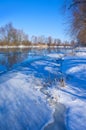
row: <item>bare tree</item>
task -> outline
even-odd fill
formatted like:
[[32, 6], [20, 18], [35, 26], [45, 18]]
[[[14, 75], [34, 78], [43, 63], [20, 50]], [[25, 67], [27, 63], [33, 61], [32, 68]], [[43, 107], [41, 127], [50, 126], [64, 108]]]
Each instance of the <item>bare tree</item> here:
[[28, 41], [28, 35], [23, 32], [23, 30], [20, 30], [13, 27], [12, 23], [7, 23], [9, 24], [4, 25], [6, 26], [0, 27], [0, 40], [1, 42], [5, 42], [7, 44], [15, 44], [13, 43], [17, 44], [20, 44], [24, 41]]
[[79, 4], [86, 4], [86, 0], [72, 0], [72, 2], [69, 7], [69, 9], [73, 7], [74, 6], [78, 5]]
[[51, 46], [53, 42], [53, 39], [50, 35], [47, 39], [47, 45], [50, 46]]
[[86, 47], [86, 0], [71, 0], [71, 3], [69, 5], [68, 11], [72, 12], [71, 13], [71, 29], [70, 27], [71, 33], [74, 37], [75, 36], [79, 44], [80, 42], [81, 45], [85, 45]]
[[31, 38], [32, 45], [33, 44], [37, 44], [38, 43], [38, 39], [36, 35], [35, 37], [34, 34]]

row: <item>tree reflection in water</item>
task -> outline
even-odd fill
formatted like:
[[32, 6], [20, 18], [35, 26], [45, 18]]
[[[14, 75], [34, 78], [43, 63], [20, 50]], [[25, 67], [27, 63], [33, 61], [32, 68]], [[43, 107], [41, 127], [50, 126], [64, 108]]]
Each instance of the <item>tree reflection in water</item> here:
[[7, 71], [11, 69], [12, 69], [12, 67], [16, 64], [17, 64], [21, 63], [24, 59], [28, 57], [28, 52], [29, 54], [30, 49], [18, 49], [15, 48], [11, 49], [0, 49], [0, 65], [2, 70], [4, 68], [2, 67], [7, 68], [4, 70], [8, 70]]
[[15, 64], [16, 65], [22, 63], [22, 62], [28, 58], [28, 59], [31, 58], [38, 56], [36, 57], [38, 57], [46, 55], [50, 53], [54, 53], [57, 52], [58, 53], [62, 51], [63, 54], [63, 50], [66, 51], [63, 49], [54, 48], [52, 49], [48, 48], [48, 49], [32, 48], [17, 48], [19, 49], [15, 48], [9, 48], [3, 49], [5, 48], [1, 49], [0, 50], [0, 73], [7, 71], [13, 68]]

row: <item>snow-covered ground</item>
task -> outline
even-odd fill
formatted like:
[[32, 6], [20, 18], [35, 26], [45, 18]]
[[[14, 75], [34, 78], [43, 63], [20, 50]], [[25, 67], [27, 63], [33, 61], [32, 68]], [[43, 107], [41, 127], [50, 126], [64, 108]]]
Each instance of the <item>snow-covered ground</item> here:
[[46, 100], [46, 96], [39, 91], [39, 90], [41, 87], [41, 82], [38, 78], [34, 78], [33, 75], [27, 75], [23, 73], [19, 72], [10, 72], [10, 73], [3, 76], [1, 76], [0, 81], [0, 130], [38, 130], [42, 128], [42, 126], [48, 122], [51, 117], [52, 112], [48, 105]]
[[61, 92], [60, 96], [61, 96], [60, 100], [65, 104], [66, 104], [67, 108], [66, 117], [66, 124], [68, 129], [73, 130], [86, 130], [86, 124], [85, 126], [86, 118], [86, 54], [81, 53], [81, 55], [77, 53], [76, 56], [77, 54], [77, 56], [66, 58], [64, 59], [63, 68], [63, 72], [66, 76], [66, 87], [59, 92]]
[[[76, 51], [74, 55], [72, 56], [68, 56], [61, 54], [60, 55], [56, 54], [49, 54], [46, 56], [35, 58], [31, 60], [28, 59], [23, 62], [17, 66], [14, 66], [14, 69], [10, 70], [10, 71], [5, 73], [0, 76], [0, 130], [44, 130], [86, 130], [86, 124], [85, 126], [86, 118], [86, 52]], [[62, 76], [64, 84], [64, 88], [62, 85], [61, 76]], [[1, 68], [3, 67], [2, 65]]]
[[[85, 125], [86, 119], [86, 52], [76, 52], [74, 56], [68, 56], [64, 57], [64, 59], [62, 65], [62, 71], [65, 82], [65, 87], [61, 87], [61, 83], [59, 83], [56, 87], [56, 85], [50, 90], [48, 91], [51, 91], [52, 95], [56, 96], [58, 98], [58, 102], [59, 102], [65, 105], [66, 107], [65, 122], [67, 130], [86, 130], [86, 123]], [[56, 54], [55, 57], [56, 59]], [[58, 55], [57, 56], [58, 58]]]

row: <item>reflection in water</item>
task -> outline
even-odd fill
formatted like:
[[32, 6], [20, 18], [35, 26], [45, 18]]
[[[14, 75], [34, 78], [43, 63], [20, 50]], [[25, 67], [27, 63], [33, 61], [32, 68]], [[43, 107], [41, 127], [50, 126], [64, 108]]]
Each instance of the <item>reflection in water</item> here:
[[[38, 49], [30, 48], [22, 48], [24, 49], [20, 48], [19, 49], [15, 48], [9, 48], [11, 49], [7, 48], [9, 49], [0, 49], [0, 73], [3, 72], [7, 71], [13, 68], [14, 65], [19, 64], [28, 58], [30, 58], [28, 57], [32, 58], [38, 56], [42, 56], [46, 55], [50, 53], [56, 53], [54, 52], [60, 53], [64, 53], [68, 51], [70, 49], [59, 49], [55, 48], [51, 49], [50, 48], [46, 49], [40, 49], [36, 48]], [[29, 56], [33, 56], [31, 57]]]
[[22, 50], [18, 50], [20, 51], [16, 50], [15, 51], [13, 50], [7, 50], [9, 51], [5, 50], [3, 54], [1, 51], [0, 56], [0, 65], [2, 70], [4, 66], [5, 70], [8, 70], [12, 68], [15, 64], [20, 63], [26, 58], [27, 58], [28, 54], [27, 52], [29, 51], [24, 51], [26, 52], [23, 51], [22, 53]]

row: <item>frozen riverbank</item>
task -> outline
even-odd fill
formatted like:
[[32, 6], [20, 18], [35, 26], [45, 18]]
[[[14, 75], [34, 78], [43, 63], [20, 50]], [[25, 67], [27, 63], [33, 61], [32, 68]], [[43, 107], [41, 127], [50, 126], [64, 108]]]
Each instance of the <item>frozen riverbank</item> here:
[[[62, 72], [65, 80], [65, 87], [63, 88], [60, 87], [60, 84], [56, 86], [56, 84], [51, 91], [55, 92], [52, 94], [54, 95], [58, 95], [58, 101], [66, 106], [66, 118], [65, 116], [66, 128], [69, 130], [86, 130], [86, 124], [85, 126], [86, 118], [86, 111], [85, 113], [86, 107], [86, 52], [80, 51], [81, 52], [77, 51], [79, 52], [75, 52], [74, 56], [67, 56], [63, 58], [62, 68]], [[56, 56], [55, 57], [56, 59]]]
[[[7, 130], [40, 130], [44, 128], [44, 130], [78, 130], [85, 130], [86, 128], [85, 124], [86, 118], [86, 112], [85, 114], [86, 106], [86, 61], [85, 52], [77, 51], [79, 52], [75, 52], [74, 56], [69, 56], [62, 53], [54, 53], [38, 56], [40, 55], [32, 55], [33, 53], [32, 52], [30, 56], [26, 53], [22, 54], [23, 53], [15, 53], [18, 57], [19, 60], [21, 55], [22, 59], [23, 58], [27, 56], [27, 58], [21, 62], [21, 61], [13, 66], [9, 71], [5, 71], [7, 72], [0, 75], [0, 130]], [[65, 81], [65, 86], [61, 88], [60, 76], [63, 76]], [[2, 63], [1, 70], [4, 70], [3, 65], [4, 54], [1, 54], [1, 59]], [[13, 53], [9, 53], [9, 54], [14, 57], [15, 61], [17, 61], [17, 59]], [[13, 63], [12, 57], [11, 58], [11, 63]], [[10, 65], [8, 64], [7, 68]]]
[[[32, 56], [31, 58], [29, 57], [23, 62], [18, 65], [14, 65], [14, 68], [10, 70], [5, 73], [2, 73], [0, 76], [0, 129], [3, 130], [7, 129], [10, 130], [28, 130], [26, 129], [33, 130], [40, 130], [49, 122], [53, 120], [53, 113], [55, 108], [53, 107], [53, 103], [52, 101], [52, 106], [49, 101], [52, 98], [50, 94], [50, 97], [41, 91], [42, 88], [45, 88], [46, 91], [53, 85], [55, 81], [58, 76], [59, 68], [60, 70], [58, 60], [53, 59], [46, 56], [44, 57], [45, 56], [38, 57], [40, 56], [34, 57]], [[3, 121], [4, 119], [4, 123]]]

